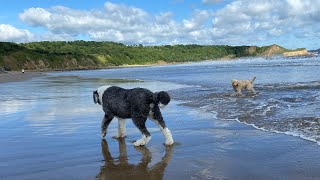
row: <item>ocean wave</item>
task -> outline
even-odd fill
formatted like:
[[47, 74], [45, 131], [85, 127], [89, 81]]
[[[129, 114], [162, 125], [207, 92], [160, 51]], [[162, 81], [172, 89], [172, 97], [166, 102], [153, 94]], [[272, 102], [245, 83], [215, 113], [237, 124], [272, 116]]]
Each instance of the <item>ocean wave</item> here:
[[305, 82], [287, 83], [280, 83], [268, 84], [256, 86], [260, 89], [267, 90], [279, 91], [277, 90], [292, 90], [315, 89], [319, 89], [320, 87], [320, 81], [313, 81], [309, 82]]
[[309, 136], [302, 133], [298, 131], [282, 131], [278, 130], [270, 129], [263, 127], [259, 127], [253, 123], [249, 123], [241, 121], [238, 119], [234, 119], [238, 122], [252, 127], [258, 130], [264, 131], [267, 132], [275, 133], [279, 134], [283, 134], [291, 136], [298, 137], [305, 140], [317, 143], [317, 145], [319, 145], [320, 147], [320, 135], [315, 136], [315, 135], [309, 135]]
[[[315, 87], [317, 87], [320, 82], [318, 81], [312, 81], [314, 82], [298, 83], [286, 83], [272, 84], [273, 88], [277, 88], [277, 90], [271, 92], [260, 87], [261, 89], [257, 96], [253, 96], [235, 97], [225, 92], [221, 92], [213, 88], [200, 88], [202, 91], [197, 88], [196, 89], [190, 88], [183, 96], [190, 100], [190, 97], [196, 97], [187, 103], [182, 104], [193, 108], [197, 108], [201, 111], [212, 113], [214, 118], [225, 121], [237, 121], [263, 131], [285, 134], [316, 142], [320, 144], [320, 116], [318, 104], [320, 94]], [[291, 89], [284, 93], [281, 88], [287, 88], [302, 87], [303, 91], [296, 92]], [[308, 106], [308, 110], [304, 108]]]

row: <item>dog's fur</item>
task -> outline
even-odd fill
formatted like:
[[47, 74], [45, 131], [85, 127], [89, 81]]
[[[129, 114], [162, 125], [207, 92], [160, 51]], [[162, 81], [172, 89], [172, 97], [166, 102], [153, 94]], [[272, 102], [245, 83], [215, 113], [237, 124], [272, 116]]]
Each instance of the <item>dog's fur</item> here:
[[134, 125], [139, 129], [142, 134], [142, 138], [133, 143], [136, 146], [142, 146], [147, 144], [151, 138], [150, 132], [146, 128], [145, 124], [148, 117], [158, 125], [166, 139], [165, 144], [168, 145], [172, 145], [174, 142], [170, 130], [166, 126], [161, 113], [159, 107], [166, 105], [170, 102], [170, 97], [168, 93], [163, 91], [156, 93], [154, 93], [147, 89], [141, 88], [128, 89], [124, 89], [120, 87], [115, 86], [109, 87], [103, 86], [94, 91], [93, 92], [93, 99], [95, 103], [101, 104], [104, 112], [106, 112], [101, 125], [102, 133], [102, 137], [106, 136], [108, 126], [114, 117], [116, 117], [119, 119], [118, 124], [118, 134], [116, 137], [120, 138], [125, 136], [125, 119], [132, 118]]
[[242, 95], [241, 89], [245, 89], [255, 94], [256, 94], [256, 91], [255, 91], [253, 83], [256, 78], [255, 76], [252, 80], [234, 80], [236, 79], [231, 80], [232, 84], [232, 86], [236, 94], [240, 96], [241, 95]]

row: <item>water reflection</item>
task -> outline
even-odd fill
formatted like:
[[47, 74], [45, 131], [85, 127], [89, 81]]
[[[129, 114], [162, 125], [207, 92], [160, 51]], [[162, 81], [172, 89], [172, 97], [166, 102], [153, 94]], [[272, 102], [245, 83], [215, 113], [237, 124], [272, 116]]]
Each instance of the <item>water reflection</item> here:
[[142, 156], [140, 162], [136, 164], [130, 162], [127, 153], [127, 149], [125, 139], [121, 138], [122, 139], [118, 139], [119, 145], [119, 157], [113, 158], [110, 152], [107, 141], [104, 138], [101, 143], [102, 148], [102, 152], [104, 159], [105, 165], [101, 167], [100, 172], [96, 177], [98, 179], [103, 179], [101, 180], [108, 179], [137, 179], [141, 180], [146, 179], [163, 179], [164, 172], [171, 159], [173, 151], [173, 146], [166, 147], [165, 151], [165, 155], [163, 156], [161, 161], [150, 167], [147, 166], [152, 162], [152, 155], [148, 148], [144, 147], [135, 147], [135, 150], [139, 152]]

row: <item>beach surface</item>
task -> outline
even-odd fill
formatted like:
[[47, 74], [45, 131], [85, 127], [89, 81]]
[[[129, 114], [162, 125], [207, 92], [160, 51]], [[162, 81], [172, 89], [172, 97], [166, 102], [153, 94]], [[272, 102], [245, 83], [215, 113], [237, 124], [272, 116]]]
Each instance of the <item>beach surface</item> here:
[[[317, 111], [319, 100], [317, 75], [312, 68], [319, 68], [313, 61], [286, 61], [270, 65], [262, 60], [246, 60], [238, 62], [207, 62], [191, 64], [99, 70], [92, 71], [55, 72], [23, 81], [0, 84], [0, 179], [146, 179], [320, 179], [320, 147], [317, 142], [316, 134], [312, 134], [309, 124], [315, 127], [318, 116]], [[123, 139], [114, 139], [118, 129], [116, 118], [111, 122], [105, 139], [100, 138], [100, 124], [104, 114], [100, 106], [93, 103], [92, 91], [103, 85], [117, 85], [125, 88], [144, 87], [156, 92], [162, 90], [168, 91], [172, 100], [166, 108], [161, 110], [168, 127], [172, 132], [175, 144], [169, 147], [164, 146], [164, 138], [159, 128], [152, 121], [147, 121], [147, 127], [153, 137], [146, 147], [134, 147], [133, 142], [142, 136], [129, 118], [127, 122], [127, 137]], [[257, 74], [257, 96], [236, 97], [230, 96], [232, 89], [229, 80], [234, 76], [231, 72], [244, 66], [240, 78]], [[278, 76], [271, 79], [267, 74], [279, 73], [275, 68], [284, 68], [285, 74], [296, 73], [298, 68], [306, 68], [313, 72], [291, 78]], [[305, 119], [303, 127], [290, 124], [292, 118], [303, 117], [299, 122]], [[291, 118], [286, 113], [296, 112]], [[291, 127], [292, 132], [286, 129], [287, 124]], [[302, 107], [310, 108], [299, 111], [297, 109]], [[308, 80], [303, 83], [304, 76], [308, 76]], [[263, 68], [263, 73], [256, 74]], [[286, 63], [293, 64], [289, 67]]]

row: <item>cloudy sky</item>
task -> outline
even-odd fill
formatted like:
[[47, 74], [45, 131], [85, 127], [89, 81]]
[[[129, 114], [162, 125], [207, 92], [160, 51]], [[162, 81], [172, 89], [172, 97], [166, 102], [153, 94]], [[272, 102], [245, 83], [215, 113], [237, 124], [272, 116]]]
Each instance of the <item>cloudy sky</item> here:
[[175, 44], [232, 45], [256, 45], [261, 46], [265, 45], [278, 44], [287, 48], [295, 48], [304, 47], [310, 50], [320, 48], [320, 0], [152, 0], [113, 0], [107, 1], [101, 0], [11, 0], [0, 5], [0, 41], [24, 42], [37, 41], [80, 40], [113, 41], [131, 45], [136, 44], [152, 45]]

